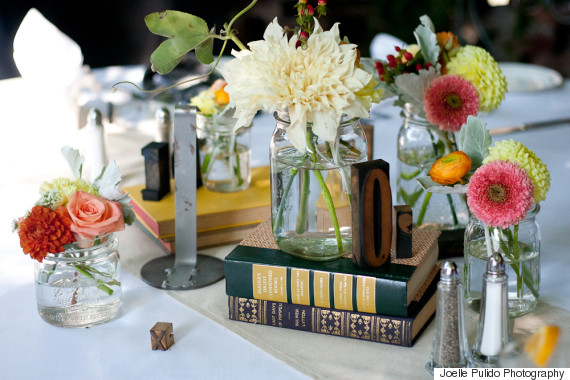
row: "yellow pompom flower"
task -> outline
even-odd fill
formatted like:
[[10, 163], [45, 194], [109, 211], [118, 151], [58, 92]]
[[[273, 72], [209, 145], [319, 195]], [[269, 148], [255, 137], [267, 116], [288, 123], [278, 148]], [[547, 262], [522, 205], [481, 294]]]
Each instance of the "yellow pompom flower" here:
[[550, 174], [545, 164], [536, 156], [534, 152], [521, 143], [510, 140], [504, 140], [496, 142], [493, 146], [489, 147], [489, 155], [483, 161], [484, 164], [496, 160], [506, 160], [517, 164], [526, 171], [532, 181], [535, 188], [534, 193], [534, 202], [539, 202], [545, 200], [548, 191], [550, 187]]
[[91, 184], [84, 180], [79, 178], [75, 179], [63, 178], [58, 178], [50, 182], [44, 182], [40, 187], [40, 192], [55, 191], [59, 192], [61, 196], [61, 205], [65, 206], [68, 202], [70, 197], [77, 191], [83, 191], [91, 194], [98, 195], [97, 191]]
[[479, 110], [488, 112], [498, 107], [504, 98], [507, 88], [507, 83], [505, 77], [493, 57], [484, 48], [468, 45], [459, 49], [459, 51], [446, 65], [447, 74], [460, 76], [468, 81], [475, 87], [479, 100]]

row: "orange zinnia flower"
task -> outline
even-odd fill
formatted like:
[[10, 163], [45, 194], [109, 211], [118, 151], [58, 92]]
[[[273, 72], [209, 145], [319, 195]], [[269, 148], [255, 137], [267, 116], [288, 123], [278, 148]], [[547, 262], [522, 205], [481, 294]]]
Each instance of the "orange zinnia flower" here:
[[49, 208], [41, 206], [34, 206], [29, 216], [23, 220], [19, 225], [18, 233], [20, 238], [20, 244], [25, 254], [30, 254], [31, 257], [41, 263], [48, 253], [59, 253], [64, 251], [64, 245], [74, 242], [75, 239], [70, 229], [71, 219], [67, 210], [65, 207], [60, 207], [54, 211]]

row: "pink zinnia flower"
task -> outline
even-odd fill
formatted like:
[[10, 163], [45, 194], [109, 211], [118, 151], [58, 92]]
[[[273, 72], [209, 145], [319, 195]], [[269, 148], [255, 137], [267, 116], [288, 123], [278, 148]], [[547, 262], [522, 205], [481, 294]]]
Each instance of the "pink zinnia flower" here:
[[534, 186], [526, 171], [516, 164], [508, 161], [498, 160], [486, 164], [478, 168], [472, 176], [467, 190], [468, 204], [470, 209], [477, 218], [489, 226], [494, 227], [507, 228], [511, 225], [517, 224], [526, 216], [526, 212], [533, 206]]
[[467, 81], [461, 77], [448, 75], [443, 75], [433, 80], [430, 85], [424, 93], [424, 106], [427, 120], [432, 124], [437, 125], [444, 131], [457, 132], [466, 121], [469, 115], [476, 115], [478, 111], [478, 98], [475, 88]]

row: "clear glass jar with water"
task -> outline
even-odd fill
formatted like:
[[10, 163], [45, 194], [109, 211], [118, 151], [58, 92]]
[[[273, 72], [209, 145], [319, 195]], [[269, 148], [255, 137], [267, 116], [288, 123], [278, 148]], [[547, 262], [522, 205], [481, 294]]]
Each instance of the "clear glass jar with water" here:
[[250, 166], [251, 154], [251, 126], [243, 127], [234, 133], [233, 129], [238, 119], [232, 118], [233, 112], [230, 108], [219, 115], [207, 116], [197, 113], [197, 135], [201, 175], [204, 186], [210, 191], [227, 193], [240, 191], [248, 188], [251, 180], [251, 170]]
[[[528, 314], [536, 308], [538, 302], [540, 286], [540, 251], [541, 235], [536, 216], [540, 209], [539, 204], [535, 204], [532, 209], [528, 211], [526, 217], [519, 224], [505, 229], [489, 227], [489, 239], [492, 251], [499, 251], [504, 260], [508, 279], [508, 304], [509, 314], [511, 318]], [[485, 234], [486, 225], [472, 215], [465, 232], [464, 249], [464, 258], [465, 296], [468, 306], [475, 311], [479, 311], [481, 301], [482, 283], [482, 277], [485, 271], [488, 255]]]
[[359, 118], [343, 117], [337, 130], [337, 135], [335, 141], [324, 141], [315, 134], [310, 123], [306, 127], [306, 150], [302, 153], [293, 146], [287, 134], [290, 123], [287, 111], [277, 111], [274, 115], [276, 126], [270, 145], [271, 167], [272, 225], [274, 238], [280, 249], [295, 256], [318, 261], [330, 260], [352, 253], [352, 224], [350, 182], [350, 165], [367, 160], [367, 143]]
[[93, 240], [87, 240], [71, 244], [65, 251], [57, 254], [48, 254], [41, 262], [35, 262], [35, 282], [37, 306], [41, 318], [53, 325], [64, 327], [87, 327], [106, 322], [116, 317], [120, 311], [122, 293], [120, 281], [120, 267], [117, 238], [112, 233]]
[[414, 226], [418, 228], [437, 230], [442, 232], [439, 239], [440, 257], [461, 256], [463, 252], [463, 234], [469, 218], [469, 212], [464, 195], [454, 194], [441, 194], [428, 192], [423, 189], [415, 179], [426, 177], [434, 162], [438, 159], [457, 150], [454, 133], [441, 131], [438, 126], [430, 124], [426, 119], [419, 116], [413, 112], [413, 108], [408, 103], [403, 109], [401, 114], [403, 123], [399, 131], [397, 145], [397, 170], [396, 185], [397, 203], [406, 204], [412, 208]]

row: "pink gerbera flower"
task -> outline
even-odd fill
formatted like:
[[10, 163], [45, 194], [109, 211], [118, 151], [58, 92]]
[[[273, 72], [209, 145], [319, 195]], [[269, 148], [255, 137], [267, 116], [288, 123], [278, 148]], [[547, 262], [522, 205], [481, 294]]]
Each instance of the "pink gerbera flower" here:
[[534, 185], [524, 169], [509, 161], [497, 160], [486, 164], [478, 168], [472, 176], [467, 190], [468, 204], [470, 209], [477, 218], [489, 226], [494, 227], [507, 228], [511, 225], [518, 224], [525, 216], [527, 211], [533, 206]]
[[478, 98], [475, 88], [467, 81], [461, 77], [449, 75], [443, 75], [433, 80], [430, 85], [424, 93], [424, 106], [427, 120], [432, 124], [437, 125], [444, 131], [457, 132], [466, 121], [469, 115], [476, 115], [478, 111]]

